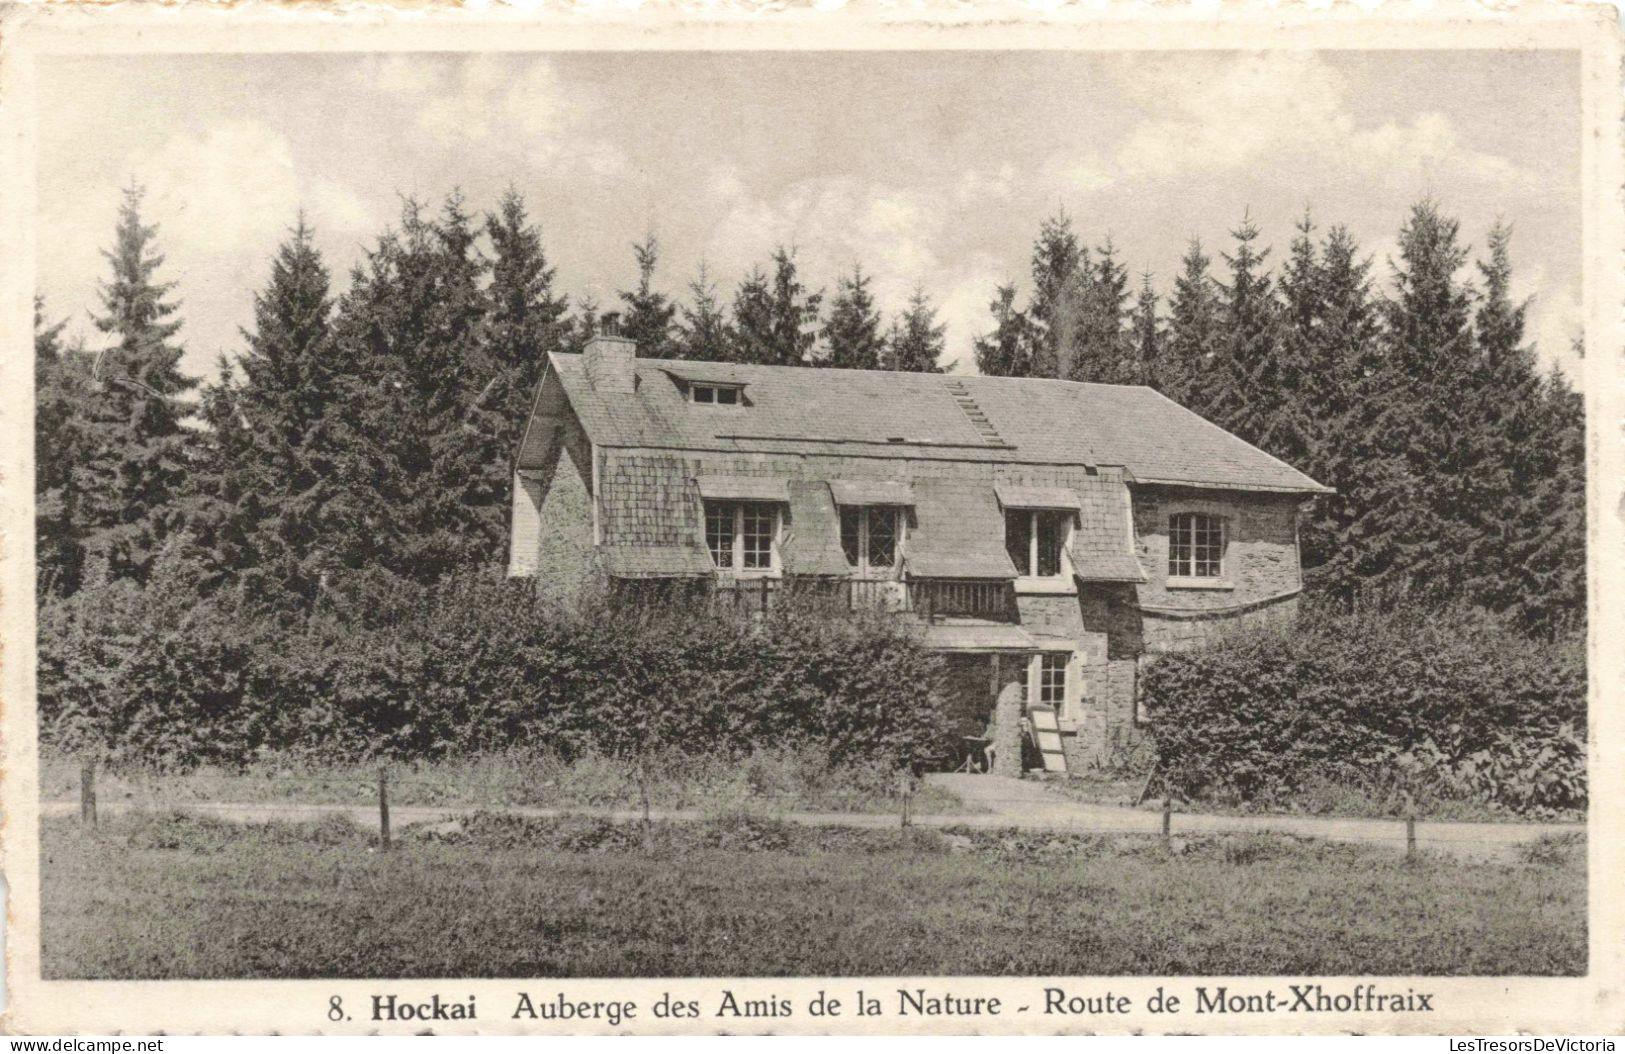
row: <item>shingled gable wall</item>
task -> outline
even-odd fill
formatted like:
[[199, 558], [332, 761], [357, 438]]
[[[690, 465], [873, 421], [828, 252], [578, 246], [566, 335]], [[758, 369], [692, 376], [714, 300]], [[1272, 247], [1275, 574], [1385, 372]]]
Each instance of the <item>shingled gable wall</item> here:
[[510, 575], [535, 575], [538, 591], [564, 604], [578, 602], [584, 591], [597, 586], [599, 575], [593, 535], [592, 445], [559, 389], [545, 381], [521, 451], [515, 483], [514, 531], [510, 543]]

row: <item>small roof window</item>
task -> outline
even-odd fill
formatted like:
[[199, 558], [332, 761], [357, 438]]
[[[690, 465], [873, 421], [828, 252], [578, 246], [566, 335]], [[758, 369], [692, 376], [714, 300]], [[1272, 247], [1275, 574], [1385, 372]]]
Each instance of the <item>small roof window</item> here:
[[707, 382], [689, 382], [689, 396], [692, 403], [710, 405], [738, 405], [741, 401], [742, 386]]

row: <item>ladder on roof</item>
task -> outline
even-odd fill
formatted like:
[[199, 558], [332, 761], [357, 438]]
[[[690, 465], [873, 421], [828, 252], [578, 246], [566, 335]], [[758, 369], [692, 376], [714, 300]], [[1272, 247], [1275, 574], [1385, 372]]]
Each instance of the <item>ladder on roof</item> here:
[[1000, 447], [1008, 445], [993, 425], [986, 413], [979, 405], [963, 380], [949, 378], [944, 380], [946, 388], [974, 427], [985, 444], [989, 446]]

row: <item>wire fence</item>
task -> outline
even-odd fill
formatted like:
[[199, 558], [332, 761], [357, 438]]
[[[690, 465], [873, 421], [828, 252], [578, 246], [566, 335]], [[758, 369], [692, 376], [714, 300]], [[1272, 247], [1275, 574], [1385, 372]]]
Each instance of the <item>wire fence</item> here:
[[[758, 789], [698, 803], [688, 794], [673, 802], [658, 800], [645, 773], [635, 766], [630, 773], [636, 796], [605, 803], [562, 794], [552, 803], [534, 786], [519, 787], [513, 782], [428, 780], [397, 775], [381, 765], [374, 776], [277, 774], [269, 775], [210, 773], [163, 777], [165, 783], [183, 779], [189, 787], [229, 786], [354, 788], [360, 801], [331, 801], [143, 795], [138, 804], [143, 808], [235, 814], [238, 818], [274, 815], [295, 819], [340, 812], [355, 817], [375, 812], [380, 846], [389, 850], [396, 842], [391, 818], [425, 822], [483, 811], [541, 818], [578, 816], [647, 823], [701, 819], [717, 815], [719, 806], [742, 810], [758, 804], [778, 807], [773, 817], [799, 823], [863, 828], [932, 826], [1105, 837], [1157, 837], [1170, 849], [1176, 839], [1270, 835], [1402, 847], [1407, 860], [1416, 860], [1420, 844], [1505, 849], [1531, 838], [1522, 825], [1461, 821], [1421, 821], [1415, 815], [1389, 819], [1182, 813], [1165, 797], [1156, 811], [1073, 799], [1040, 791], [1017, 797], [977, 794], [958, 806], [936, 794], [922, 810], [920, 786], [912, 779], [901, 778], [893, 788], [860, 791], [782, 791]], [[98, 824], [98, 764], [86, 757], [79, 771], [79, 820], [85, 827]], [[406, 786], [456, 794], [453, 801], [401, 801], [397, 791]], [[1099, 817], [1067, 814], [1109, 809], [1116, 815], [1104, 826]], [[491, 801], [523, 789], [525, 801]], [[114, 811], [125, 811], [133, 802], [115, 802]]]

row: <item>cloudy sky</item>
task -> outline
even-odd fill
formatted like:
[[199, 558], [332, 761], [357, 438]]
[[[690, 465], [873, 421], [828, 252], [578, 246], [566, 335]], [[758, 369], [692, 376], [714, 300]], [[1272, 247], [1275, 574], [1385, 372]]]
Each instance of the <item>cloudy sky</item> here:
[[482, 211], [510, 184], [524, 192], [565, 292], [608, 300], [635, 279], [631, 244], [653, 230], [664, 250], [658, 285], [679, 294], [703, 259], [728, 294], [739, 275], [782, 243], [795, 246], [813, 285], [828, 287], [856, 260], [874, 273], [883, 305], [895, 310], [918, 283], [940, 304], [952, 357], [965, 368], [996, 284], [1025, 278], [1031, 242], [1042, 218], [1064, 207], [1091, 244], [1111, 237], [1133, 270], [1150, 269], [1163, 289], [1192, 235], [1220, 250], [1245, 210], [1261, 225], [1278, 261], [1306, 205], [1321, 224], [1348, 224], [1384, 273], [1408, 204], [1427, 193], [1458, 217], [1475, 248], [1497, 216], [1513, 222], [1518, 292], [1532, 298], [1531, 330], [1543, 358], [1563, 360], [1580, 323], [1580, 139], [1578, 62], [1571, 52], [1485, 52], [1153, 53], [652, 53], [138, 56], [59, 59], [41, 63], [39, 282], [50, 312], [86, 336], [122, 185], [142, 183], [184, 314], [188, 370], [204, 374], [220, 352], [234, 353], [277, 244], [301, 206], [317, 227], [320, 245], [339, 279], [397, 214], [402, 193], [436, 202], [456, 186]]

